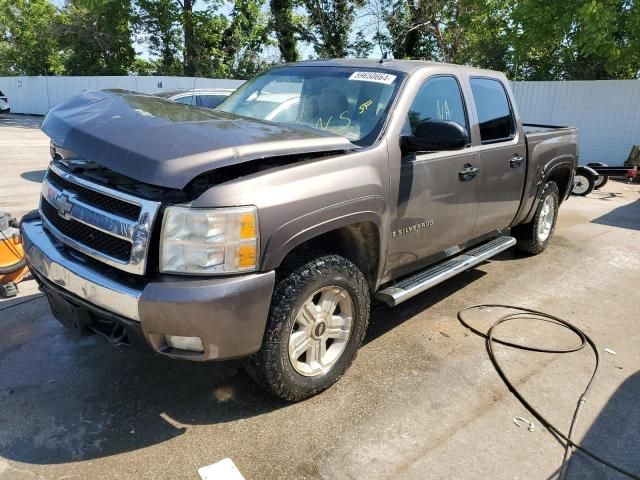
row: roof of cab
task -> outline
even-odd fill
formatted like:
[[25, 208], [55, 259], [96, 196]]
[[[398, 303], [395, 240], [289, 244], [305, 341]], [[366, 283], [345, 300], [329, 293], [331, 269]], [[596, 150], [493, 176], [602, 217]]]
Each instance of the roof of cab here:
[[444, 66], [456, 71], [463, 71], [469, 74], [488, 73], [494, 74], [499, 73], [494, 71], [461, 65], [421, 60], [407, 60], [385, 59], [381, 61], [380, 59], [370, 59], [340, 58], [342, 59], [310, 60], [287, 64], [287, 66], [298, 66], [333, 67], [337, 66], [350, 67], [359, 67], [372, 69], [389, 70], [393, 70], [404, 73], [409, 74], [426, 67], [440, 67]]

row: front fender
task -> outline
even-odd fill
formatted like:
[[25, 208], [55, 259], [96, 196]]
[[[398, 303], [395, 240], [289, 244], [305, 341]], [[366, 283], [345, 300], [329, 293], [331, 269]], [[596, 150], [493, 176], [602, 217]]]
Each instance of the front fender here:
[[267, 270], [277, 268], [285, 257], [295, 248], [307, 241], [334, 230], [361, 222], [371, 222], [380, 230], [385, 203], [383, 197], [378, 195], [371, 195], [334, 204], [314, 211], [291, 220], [274, 231], [267, 243], [263, 259], [262, 270]]

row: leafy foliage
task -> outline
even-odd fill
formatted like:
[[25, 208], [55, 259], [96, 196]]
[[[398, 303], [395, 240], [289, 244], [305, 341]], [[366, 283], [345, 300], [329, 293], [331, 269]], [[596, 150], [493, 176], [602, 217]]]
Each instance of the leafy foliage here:
[[301, 0], [308, 13], [306, 24], [302, 26], [303, 39], [312, 44], [317, 55], [321, 58], [346, 57], [349, 49], [349, 35], [354, 20], [356, 8], [363, 5], [363, 0]]
[[[51, 0], [0, 0], [0, 75], [52, 75], [156, 74], [248, 78], [278, 60], [295, 61], [311, 49], [320, 58], [352, 56], [365, 57], [379, 50], [396, 58], [426, 59], [474, 65], [505, 71], [511, 78], [523, 80], [639, 78], [640, 67], [640, 0], [566, 0], [559, 2], [544, 0], [270, 0], [68, 0], [60, 7]], [[142, 45], [150, 58], [137, 58], [133, 45]]]
[[640, 66], [640, 3], [630, 0], [566, 0], [562, 2], [547, 2], [543, 0], [522, 0], [513, 8], [513, 18], [516, 32], [512, 39], [514, 47], [514, 65], [519, 67], [518, 79], [582, 79], [637, 78]]
[[262, 1], [256, 0], [237, 0], [229, 16], [224, 15], [219, 12], [217, 5], [212, 5], [206, 10], [193, 13], [194, 22], [195, 74], [202, 76], [212, 76], [218, 78], [249, 78], [267, 68], [268, 64], [261, 56], [262, 48], [270, 42], [268, 37], [269, 31], [268, 19], [261, 12]]
[[65, 66], [65, 73], [71, 75], [126, 75], [134, 61], [135, 53], [132, 45], [130, 24], [131, 24], [132, 9], [130, 0], [67, 0], [60, 17], [60, 22], [58, 26], [59, 40], [66, 53]]
[[276, 37], [281, 57], [286, 62], [296, 62], [299, 58], [299, 54], [297, 48], [297, 34], [300, 29], [298, 18], [294, 15], [293, 8], [293, 0], [270, 0], [270, 5], [272, 17], [272, 23], [271, 28], [274, 32]]
[[379, 43], [384, 50], [392, 53], [395, 58], [418, 58], [467, 64], [506, 71], [512, 78], [538, 80], [573, 79], [637, 78], [640, 70], [640, 7], [637, 0], [567, 0], [560, 2], [541, 0], [368, 0], [377, 4], [378, 17], [384, 23], [386, 30]]
[[180, 19], [181, 13], [181, 6], [175, 0], [137, 0], [136, 20], [142, 28], [144, 38], [149, 48], [150, 52], [160, 58], [156, 73], [163, 75], [181, 75], [183, 70], [180, 58], [180, 53], [182, 49], [182, 35]]
[[53, 27], [60, 14], [55, 6], [47, 0], [0, 0], [0, 75], [54, 75], [64, 72], [63, 59], [58, 40]]

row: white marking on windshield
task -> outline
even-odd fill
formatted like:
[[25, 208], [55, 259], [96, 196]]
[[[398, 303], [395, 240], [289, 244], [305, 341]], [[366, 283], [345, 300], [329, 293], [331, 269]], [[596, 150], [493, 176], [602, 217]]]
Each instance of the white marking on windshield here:
[[361, 71], [357, 71], [352, 73], [348, 80], [364, 81], [389, 85], [393, 83], [397, 77], [393, 75], [386, 73], [381, 72]]

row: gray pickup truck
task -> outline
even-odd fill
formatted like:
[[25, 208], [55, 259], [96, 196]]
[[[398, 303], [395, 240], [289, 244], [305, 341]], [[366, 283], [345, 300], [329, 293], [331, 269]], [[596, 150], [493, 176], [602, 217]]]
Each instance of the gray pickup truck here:
[[[83, 333], [101, 332], [115, 344], [136, 344], [173, 358], [200, 361], [241, 358], [248, 373], [263, 387], [283, 399], [299, 400], [326, 389], [342, 375], [354, 359], [366, 333], [372, 299], [396, 305], [512, 246], [532, 255], [543, 252], [553, 235], [559, 206], [569, 196], [577, 160], [578, 132], [573, 128], [522, 125], [507, 78], [498, 72], [420, 61], [329, 60], [304, 62], [276, 67], [244, 84], [213, 111], [126, 91], [89, 91], [56, 105], [46, 117], [41, 128], [51, 139], [51, 163], [44, 180], [39, 210], [25, 217], [21, 224], [29, 268], [47, 296], [53, 313], [62, 323]], [[264, 119], [279, 108], [279, 122]]]

